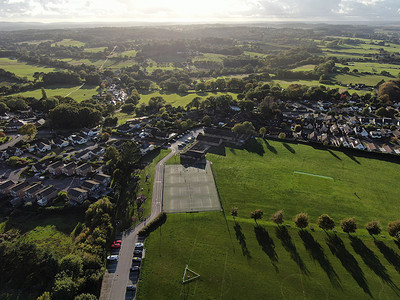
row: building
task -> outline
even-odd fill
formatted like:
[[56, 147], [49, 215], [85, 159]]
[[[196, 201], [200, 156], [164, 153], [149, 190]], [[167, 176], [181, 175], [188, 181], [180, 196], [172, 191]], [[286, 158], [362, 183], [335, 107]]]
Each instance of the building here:
[[47, 205], [47, 203], [56, 197], [57, 197], [59, 190], [53, 186], [48, 186], [48, 187], [43, 189], [36, 194], [36, 197], [38, 205], [43, 206]]
[[62, 169], [62, 173], [68, 176], [70, 176], [74, 175], [76, 170], [77, 164], [74, 162], [72, 162], [70, 163], [66, 165], [65, 164], [63, 168]]
[[94, 180], [100, 183], [104, 186], [108, 186], [109, 185], [111, 181], [111, 177], [108, 175], [101, 173], [99, 173], [95, 175], [93, 179]]
[[87, 190], [89, 194], [90, 195], [97, 192], [98, 191], [102, 188], [102, 186], [100, 182], [93, 180], [87, 180], [85, 181], [84, 181], [81, 187], [83, 189]]
[[22, 183], [17, 184], [10, 189], [10, 194], [14, 197], [18, 197], [23, 198], [25, 195], [25, 190], [30, 186], [28, 182], [26, 181], [20, 182]]
[[42, 190], [43, 188], [42, 184], [39, 182], [34, 184], [25, 190], [25, 199], [28, 200], [32, 199], [36, 199], [36, 194]]
[[10, 194], [11, 187], [12, 188], [15, 184], [14, 182], [10, 180], [6, 180], [6, 181], [0, 183], [0, 192], [2, 195], [6, 195]]
[[80, 188], [72, 188], [68, 190], [68, 193], [69, 199], [77, 203], [82, 204], [88, 197], [88, 191], [84, 189]]
[[64, 163], [62, 161], [58, 161], [51, 164], [47, 167], [48, 172], [54, 175], [60, 175], [62, 172], [62, 168], [64, 167]]
[[86, 163], [76, 168], [76, 174], [79, 176], [86, 176], [91, 173], [93, 172], [92, 166], [90, 164]]

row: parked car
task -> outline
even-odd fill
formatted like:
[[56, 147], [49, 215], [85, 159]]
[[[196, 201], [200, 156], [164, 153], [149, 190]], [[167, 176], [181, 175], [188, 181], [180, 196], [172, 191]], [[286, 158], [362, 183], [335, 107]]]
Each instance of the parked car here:
[[142, 250], [134, 250], [134, 254], [136, 255], [140, 255], [141, 257], [142, 253]]
[[135, 248], [143, 248], [144, 244], [142, 243], [135, 243]]
[[138, 266], [134, 266], [130, 268], [130, 271], [139, 271], [140, 269], [140, 267]]
[[135, 291], [136, 290], [136, 286], [132, 285], [128, 285], [126, 288], [127, 291]]
[[107, 260], [110, 261], [117, 261], [118, 259], [118, 255], [111, 255], [107, 257]]
[[142, 259], [139, 257], [133, 257], [132, 260], [137, 262], [141, 262]]
[[111, 248], [116, 249], [117, 249], [121, 248], [121, 244], [119, 243], [113, 242], [113, 245], [112, 243]]

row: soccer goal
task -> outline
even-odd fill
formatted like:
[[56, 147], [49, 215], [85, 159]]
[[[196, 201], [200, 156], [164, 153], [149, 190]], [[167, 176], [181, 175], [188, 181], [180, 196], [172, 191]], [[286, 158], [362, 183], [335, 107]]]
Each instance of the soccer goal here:
[[182, 284], [185, 284], [197, 279], [201, 276], [200, 275], [192, 270], [189, 269], [187, 264], [186, 266], [183, 277], [182, 282]]

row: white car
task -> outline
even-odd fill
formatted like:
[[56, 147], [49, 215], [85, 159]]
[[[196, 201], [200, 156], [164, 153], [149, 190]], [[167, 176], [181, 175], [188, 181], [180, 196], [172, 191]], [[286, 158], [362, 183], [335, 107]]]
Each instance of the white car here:
[[142, 243], [135, 243], [135, 247], [139, 248], [143, 248], [144, 246], [144, 244]]
[[107, 260], [110, 261], [117, 261], [118, 259], [118, 255], [111, 255], [107, 257]]

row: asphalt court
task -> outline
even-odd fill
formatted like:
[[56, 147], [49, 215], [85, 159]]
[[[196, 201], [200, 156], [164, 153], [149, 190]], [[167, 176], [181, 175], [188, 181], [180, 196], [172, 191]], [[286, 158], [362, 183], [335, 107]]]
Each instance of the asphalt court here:
[[196, 166], [170, 165], [165, 166], [163, 194], [163, 210], [168, 213], [200, 212], [205, 211], [215, 211], [221, 209], [219, 198], [211, 167], [211, 163], [207, 161], [208, 163]]

